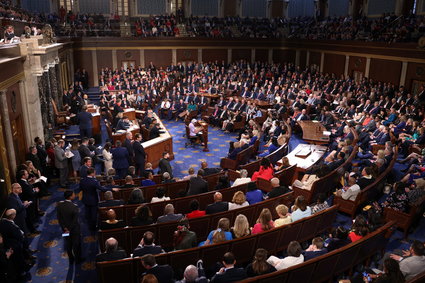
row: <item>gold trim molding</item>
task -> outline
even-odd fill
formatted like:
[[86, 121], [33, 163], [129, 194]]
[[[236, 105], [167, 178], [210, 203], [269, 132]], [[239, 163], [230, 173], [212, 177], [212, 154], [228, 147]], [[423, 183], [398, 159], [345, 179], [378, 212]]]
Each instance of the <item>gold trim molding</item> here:
[[1, 82], [0, 83], [0, 89], [6, 89], [19, 81], [24, 79], [25, 75], [24, 76], [24, 72], [21, 72]]

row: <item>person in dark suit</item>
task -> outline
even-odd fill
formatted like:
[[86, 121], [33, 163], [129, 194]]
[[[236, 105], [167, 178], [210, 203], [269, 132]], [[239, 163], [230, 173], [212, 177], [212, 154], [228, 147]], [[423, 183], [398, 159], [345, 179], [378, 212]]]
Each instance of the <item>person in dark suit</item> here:
[[180, 214], [176, 214], [173, 212], [175, 212], [173, 204], [167, 204], [164, 209], [164, 215], [159, 217], [158, 216], [157, 223], [162, 223], [174, 221], [178, 221], [182, 219], [184, 215]]
[[152, 274], [157, 278], [158, 282], [165, 283], [175, 282], [174, 281], [173, 269], [168, 265], [158, 265], [156, 262], [155, 257], [151, 254], [147, 254], [141, 258], [143, 267], [146, 269], [146, 272], [142, 274], [142, 279], [145, 275], [150, 274]]
[[211, 280], [211, 283], [229, 282], [233, 282], [240, 281], [246, 278], [247, 278], [247, 274], [243, 268], [235, 268], [235, 265], [236, 261], [234, 256], [232, 252], [228, 252], [224, 254], [224, 255], [222, 263], [224, 266], [215, 274]]
[[92, 137], [92, 114], [88, 112], [87, 111], [87, 105], [83, 105], [82, 108], [82, 110], [79, 114], [78, 112], [77, 118], [79, 123], [80, 133], [80, 137], [83, 138], [83, 137], [90, 138]]
[[75, 198], [74, 192], [70, 190], [66, 190], [64, 193], [65, 200], [61, 201], [57, 204], [57, 215], [58, 221], [64, 233], [69, 233], [69, 236], [65, 237], [66, 244], [66, 248], [70, 264], [72, 264], [75, 259], [77, 264], [81, 263], [83, 259], [81, 256], [81, 254], [80, 224], [78, 220], [79, 214], [79, 210], [77, 206], [72, 202]]
[[91, 166], [92, 168], [92, 161], [91, 157], [85, 157], [83, 161], [83, 165], [80, 168], [79, 172], [80, 174], [80, 178], [83, 178], [87, 177], [87, 171]]
[[154, 244], [154, 233], [148, 231], [146, 232], [145, 232], [141, 241], [139, 245], [137, 246], [133, 252], [133, 257], [141, 257], [147, 254], [151, 254], [154, 255], [166, 252], [161, 248], [163, 247]]
[[44, 214], [40, 213], [39, 215], [38, 206], [37, 196], [39, 189], [32, 186], [28, 181], [29, 174], [27, 170], [20, 170], [16, 177], [20, 186], [22, 187], [22, 194], [20, 194], [21, 201], [28, 201], [29, 205], [26, 208], [26, 225], [31, 233], [39, 234], [35, 227], [35, 224], [39, 216]]
[[109, 209], [106, 214], [107, 220], [100, 223], [100, 229], [103, 230], [107, 230], [111, 229], [122, 228], [126, 226], [124, 221], [122, 220], [118, 220], [114, 209]]
[[81, 159], [81, 163], [83, 164], [85, 157], [91, 157], [95, 154], [93, 153], [92, 153], [88, 147], [89, 139], [87, 138], [83, 138], [82, 137], [81, 144], [78, 149], [78, 150], [80, 154]]
[[168, 172], [170, 175], [171, 180], [173, 177], [173, 170], [170, 163], [169, 158], [169, 153], [167, 152], [163, 152], [163, 157], [159, 162], [159, 166], [158, 164], [159, 169], [158, 174], [162, 174], [166, 172]]
[[122, 259], [127, 257], [127, 255], [125, 251], [124, 250], [118, 249], [118, 241], [114, 238], [111, 237], [105, 241], [105, 252], [100, 254], [96, 255], [96, 262], [110, 261]]
[[[97, 222], [97, 216], [98, 206], [99, 200], [98, 191], [107, 191], [110, 190], [100, 185], [99, 181], [95, 177], [95, 169], [91, 167], [87, 170], [88, 176], [85, 178], [81, 179], [80, 184], [80, 189], [83, 193], [82, 201], [85, 206], [85, 216], [89, 225], [90, 229], [96, 230]], [[117, 191], [118, 189], [115, 188], [111, 190]]]
[[128, 160], [129, 155], [128, 150], [124, 147], [122, 147], [122, 143], [118, 140], [116, 143], [116, 147], [115, 148], [111, 150], [111, 152], [113, 156], [113, 168], [117, 171], [117, 175], [118, 175], [120, 179], [124, 179], [127, 173], [129, 165]]
[[208, 163], [206, 161], [202, 161], [204, 162], [201, 162], [201, 168], [204, 172], [204, 175], [202, 176], [207, 176], [215, 174], [221, 172], [221, 168], [208, 168]]
[[286, 193], [290, 192], [290, 190], [288, 187], [280, 185], [280, 181], [277, 177], [271, 179], [271, 183], [272, 189], [268, 194], [268, 198], [272, 198], [277, 197]]
[[99, 207], [107, 207], [124, 205], [125, 204], [123, 200], [117, 200], [113, 199], [113, 193], [110, 191], [106, 191], [104, 194], [104, 201], [99, 202]]
[[138, 132], [135, 136], [135, 140], [132, 145], [134, 153], [134, 159], [136, 167], [136, 175], [140, 176], [144, 176], [145, 172], [145, 162], [146, 154], [144, 150], [144, 148], [142, 144], [142, 135]]
[[130, 128], [130, 125], [129, 118], [125, 116], [123, 116], [123, 118], [119, 120], [116, 127], [116, 131], [123, 130], [125, 131], [126, 130]]
[[133, 165], [134, 164], [133, 160], [134, 156], [133, 144], [133, 136], [132, 132], [127, 132], [126, 134], [126, 138], [124, 141], [123, 146], [128, 149], [127, 150], [129, 154], [129, 158], [128, 159], [129, 165]]
[[7, 201], [7, 208], [10, 209], [14, 209], [16, 214], [14, 221], [19, 228], [20, 228], [26, 235], [29, 231], [26, 224], [26, 207], [30, 206], [30, 201], [22, 201], [19, 195], [22, 194], [22, 188], [20, 184], [19, 183], [16, 183], [12, 184], [12, 191], [9, 195]]
[[34, 140], [34, 141], [36, 145], [38, 158], [39, 158], [40, 162], [41, 169], [40, 170], [42, 174], [46, 174], [46, 170], [47, 160], [46, 162], [47, 157], [47, 153], [44, 146], [42, 141], [41, 138], [37, 137]]
[[227, 211], [228, 209], [228, 202], [226, 202], [222, 201], [222, 195], [220, 192], [216, 192], [214, 195], [214, 202], [213, 204], [209, 204], [206, 209], [206, 214], [212, 214], [220, 212]]
[[190, 178], [189, 184], [189, 188], [187, 194], [187, 196], [196, 195], [208, 192], [208, 183], [203, 179], [204, 171], [203, 169], [199, 169], [197, 175], [198, 176]]
[[306, 261], [322, 255], [327, 253], [328, 252], [326, 248], [324, 246], [324, 240], [320, 237], [315, 237], [317, 238], [313, 238], [312, 243], [304, 252], [303, 254], [304, 256], [304, 261]]

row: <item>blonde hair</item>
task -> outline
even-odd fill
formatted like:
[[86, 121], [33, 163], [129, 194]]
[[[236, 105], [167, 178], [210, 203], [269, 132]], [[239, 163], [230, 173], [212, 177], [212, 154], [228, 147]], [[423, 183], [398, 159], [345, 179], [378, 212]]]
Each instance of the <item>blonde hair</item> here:
[[241, 191], [238, 191], [234, 193], [232, 200], [233, 203], [240, 205], [242, 205], [246, 200], [245, 194]]
[[278, 214], [285, 216], [288, 212], [288, 207], [285, 205], [282, 204], [278, 205], [275, 209]]
[[236, 238], [238, 238], [246, 236], [250, 234], [250, 230], [249, 223], [246, 216], [242, 214], [240, 214], [236, 217], [233, 229], [233, 234], [234, 234]]
[[385, 151], [381, 149], [379, 151], [378, 149], [377, 155], [377, 159], [384, 159], [385, 157]]
[[230, 222], [228, 218], [221, 218], [218, 223], [218, 227], [217, 228], [214, 232], [212, 238], [212, 243], [218, 243], [222, 242], [226, 240], [225, 233], [226, 232], [228, 232], [230, 227]]

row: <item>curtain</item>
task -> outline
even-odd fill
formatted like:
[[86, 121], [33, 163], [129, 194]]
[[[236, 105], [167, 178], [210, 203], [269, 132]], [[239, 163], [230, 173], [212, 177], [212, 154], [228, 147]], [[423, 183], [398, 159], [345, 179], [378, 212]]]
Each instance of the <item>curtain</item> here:
[[162, 15], [166, 13], [166, 0], [137, 0], [137, 8], [138, 14], [151, 15]]
[[334, 17], [334, 16], [338, 17], [343, 16], [347, 16], [348, 14], [349, 4], [349, 0], [329, 0], [329, 16]]
[[314, 0], [291, 0], [289, 1], [288, 10], [288, 15], [290, 18], [297, 17], [310, 17], [315, 15], [315, 7]]
[[266, 10], [267, 0], [242, 0], [242, 16], [245, 17], [255, 17], [262, 18], [266, 17]]
[[192, 0], [191, 4], [192, 10], [192, 15], [195, 16], [218, 16], [218, 1], [220, 0]]
[[397, 0], [369, 0], [368, 5], [368, 15], [381, 15], [384, 13], [391, 13], [395, 12], [395, 1]]

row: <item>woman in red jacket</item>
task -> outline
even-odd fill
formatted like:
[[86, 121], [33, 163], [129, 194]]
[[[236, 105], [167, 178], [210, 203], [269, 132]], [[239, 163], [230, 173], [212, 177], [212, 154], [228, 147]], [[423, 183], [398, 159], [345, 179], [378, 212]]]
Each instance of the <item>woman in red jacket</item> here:
[[260, 177], [267, 180], [271, 180], [273, 178], [274, 174], [273, 168], [268, 158], [263, 158], [261, 161], [259, 171], [254, 172], [252, 176], [251, 181], [255, 181]]

